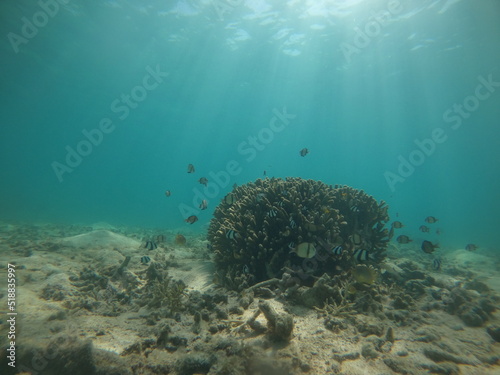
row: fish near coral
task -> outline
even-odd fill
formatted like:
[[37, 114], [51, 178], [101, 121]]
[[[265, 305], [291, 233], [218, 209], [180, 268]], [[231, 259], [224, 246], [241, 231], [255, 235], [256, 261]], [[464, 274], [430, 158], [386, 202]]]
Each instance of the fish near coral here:
[[436, 248], [438, 248], [440, 247], [436, 244], [432, 244], [432, 242], [425, 240], [422, 243], [421, 248], [424, 252], [429, 254], [434, 252]]
[[186, 237], [181, 234], [177, 234], [174, 241], [177, 245], [185, 245], [186, 243]]
[[365, 265], [357, 265], [351, 272], [352, 275], [355, 281], [359, 283], [371, 285], [372, 284], [377, 280], [378, 275], [377, 271], [373, 268]]
[[194, 215], [192, 215], [190, 216], [184, 221], [190, 224], [192, 224], [196, 222], [197, 220], [198, 222], [198, 217]]

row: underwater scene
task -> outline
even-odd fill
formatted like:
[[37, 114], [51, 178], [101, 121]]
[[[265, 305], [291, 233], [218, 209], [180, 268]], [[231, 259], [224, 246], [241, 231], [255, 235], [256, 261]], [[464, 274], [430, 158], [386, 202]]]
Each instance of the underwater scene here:
[[496, 0], [101, 0], [3, 0], [0, 4], [0, 375], [341, 375], [500, 374], [500, 2]]

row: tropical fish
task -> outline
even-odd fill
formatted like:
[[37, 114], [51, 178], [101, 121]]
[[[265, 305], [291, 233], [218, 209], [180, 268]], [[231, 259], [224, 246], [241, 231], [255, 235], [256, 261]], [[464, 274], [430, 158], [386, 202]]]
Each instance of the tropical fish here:
[[316, 254], [316, 250], [313, 243], [304, 242], [295, 247], [293, 251], [297, 256], [298, 256], [302, 258], [311, 258], [315, 256]]
[[142, 256], [140, 259], [141, 263], [144, 264], [148, 264], [151, 260], [152, 259], [148, 256]]
[[421, 225], [419, 228], [419, 230], [425, 233], [428, 233], [430, 230], [430, 228], [424, 225]]
[[338, 256], [342, 255], [343, 249], [341, 245], [336, 245], [338, 246], [334, 246], [331, 250], [333, 255]]
[[188, 164], [187, 171], [187, 173], [193, 173], [195, 172], [195, 168], [193, 164]]
[[283, 207], [284, 206], [284, 202], [283, 201], [279, 201], [275, 204], [279, 207]]
[[306, 156], [309, 152], [310, 151], [306, 148], [302, 148], [304, 149], [301, 149], [299, 153], [301, 157], [302, 157]]
[[186, 244], [186, 240], [185, 236], [184, 236], [181, 234], [177, 234], [174, 241], [175, 241], [176, 244], [180, 245], [184, 245]]
[[144, 247], [145, 248], [149, 250], [153, 250], [157, 248], [157, 246], [156, 242], [149, 240], [147, 241], [146, 242], [146, 243]]
[[361, 249], [356, 249], [353, 254], [353, 258], [357, 261], [359, 262], [364, 261], [371, 260], [371, 256], [369, 252], [369, 251]]
[[192, 215], [190, 216], [184, 221], [190, 224], [192, 224], [196, 222], [197, 220], [198, 222], [198, 217], [194, 215]]
[[354, 205], [350, 207], [350, 210], [353, 212], [360, 212], [360, 210], [358, 206]]
[[165, 195], [166, 197], [170, 197], [171, 195], [171, 191], [170, 190], [166, 190], [165, 193]]
[[401, 244], [406, 244], [413, 241], [408, 236], [404, 235], [401, 235], [396, 238], [396, 241]]
[[264, 169], [263, 174], [265, 177], [267, 173], [266, 174], [266, 170], [265, 171]]
[[202, 177], [199, 179], [199, 183], [205, 185], [203, 186], [207, 186], [208, 182], [208, 179], [204, 177]]
[[272, 217], [276, 217], [277, 215], [277, 211], [274, 209], [272, 209], [267, 212], [267, 216]]
[[433, 261], [433, 269], [437, 271], [441, 269], [441, 259], [439, 258], [435, 258]]
[[295, 221], [291, 218], [290, 219], [289, 225], [291, 229], [296, 228], [297, 225]]
[[434, 252], [436, 248], [440, 248], [438, 247], [440, 246], [432, 244], [430, 241], [424, 240], [422, 243], [421, 248], [424, 252], [429, 254]]
[[404, 226], [402, 222], [398, 221], [396, 221], [392, 223], [392, 226], [397, 229], [399, 229], [403, 227]]
[[158, 243], [163, 243], [167, 240], [166, 239], [165, 235], [158, 235], [155, 237], [155, 241]]
[[377, 271], [373, 268], [365, 265], [357, 265], [351, 272], [353, 277], [356, 282], [364, 284], [373, 284], [376, 280], [378, 276], [378, 275]]
[[288, 249], [292, 249], [292, 251], [295, 247], [295, 242], [291, 241], [288, 246], [290, 248]]
[[432, 216], [429, 216], [425, 218], [425, 222], [429, 223], [430, 224], [436, 223], [438, 220], [438, 219]]
[[229, 193], [223, 198], [223, 202], [227, 204], [232, 205], [236, 200], [233, 193]]
[[199, 206], [200, 209], [203, 210], [207, 209], [208, 205], [207, 199], [206, 201], [205, 199], [203, 200], [202, 201]]
[[243, 272], [244, 274], [248, 274], [250, 273], [250, 269], [249, 269], [248, 265], [245, 264], [243, 268]]
[[478, 246], [474, 244], [467, 244], [465, 248], [468, 251], [476, 251], [478, 248]]
[[232, 230], [227, 230], [226, 233], [226, 238], [230, 239], [234, 239], [232, 240], [239, 238], [239, 234], [234, 230], [230, 229]]

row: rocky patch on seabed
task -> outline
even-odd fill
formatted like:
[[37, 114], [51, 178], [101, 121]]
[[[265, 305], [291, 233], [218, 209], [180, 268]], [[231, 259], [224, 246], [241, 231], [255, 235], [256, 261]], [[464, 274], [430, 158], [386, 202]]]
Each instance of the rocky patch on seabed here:
[[[463, 268], [449, 259], [449, 265], [441, 272], [429, 271], [411, 259], [388, 257], [386, 269], [373, 284], [359, 283], [349, 274], [332, 277], [325, 274], [304, 285], [298, 283], [293, 271], [284, 272], [281, 278], [267, 280], [239, 292], [217, 287], [212, 283], [213, 267], [208, 257], [203, 236], [187, 235], [187, 246], [177, 246], [173, 241], [176, 231], [167, 234], [167, 242], [152, 251], [142, 248], [141, 241], [148, 233], [138, 228], [41, 226], [3, 225], [0, 229], [0, 277], [6, 278], [5, 270], [8, 263], [16, 264], [17, 287], [16, 368], [10, 368], [4, 355], [0, 360], [1, 374], [219, 374], [494, 374], [500, 371], [500, 325], [496, 309], [499, 305], [498, 295], [481, 276], [481, 268]], [[0, 336], [3, 353], [8, 346], [5, 308], [1, 308], [2, 331]], [[0, 306], [7, 306], [6, 287], [1, 283]], [[140, 258], [146, 254], [152, 259], [150, 263], [142, 264]]]

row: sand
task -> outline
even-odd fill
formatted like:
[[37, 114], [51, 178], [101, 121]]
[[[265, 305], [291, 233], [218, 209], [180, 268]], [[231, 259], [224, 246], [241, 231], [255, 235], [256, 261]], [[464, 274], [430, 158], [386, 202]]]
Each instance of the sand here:
[[[478, 251], [473, 253], [460, 249], [444, 249], [440, 254], [443, 260], [442, 271], [432, 269], [432, 259], [414, 248], [391, 246], [387, 262], [403, 272], [400, 276], [383, 273], [371, 291], [377, 295], [372, 309], [334, 314], [305, 306], [272, 288], [257, 295], [244, 295], [218, 287], [213, 283], [215, 271], [203, 236], [187, 235], [187, 246], [176, 245], [173, 240], [177, 232], [114, 227], [103, 222], [92, 226], [18, 225], [3, 223], [0, 227], [0, 308], [2, 324], [0, 342], [2, 348], [7, 347], [7, 321], [6, 264], [16, 264], [17, 286], [16, 369], [7, 366], [5, 358], [0, 361], [1, 374], [29, 373], [34, 374], [78, 373], [93, 374], [259, 374], [466, 374], [500, 374], [500, 345], [490, 333], [500, 326], [498, 312], [490, 311], [480, 324], [472, 326], [446, 304], [464, 291], [471, 299], [459, 308], [473, 307], [487, 300], [498, 306], [500, 287], [498, 260]], [[138, 291], [146, 290], [148, 265], [141, 264], [140, 257], [146, 254], [163, 267], [172, 280], [182, 280], [186, 287], [179, 297], [180, 310], [170, 311], [165, 304], [150, 306]], [[276, 316], [293, 318], [293, 329], [288, 339], [278, 339], [263, 312], [255, 318], [255, 324], [248, 323], [260, 310], [263, 302], [275, 310]], [[144, 250], [144, 239], [156, 234], [164, 234], [168, 240], [153, 251]], [[420, 290], [407, 299], [396, 284], [405, 282]], [[393, 297], [399, 293], [403, 296], [399, 307]], [[127, 268], [117, 271], [129, 256]], [[85, 368], [84, 360], [93, 365]]]

